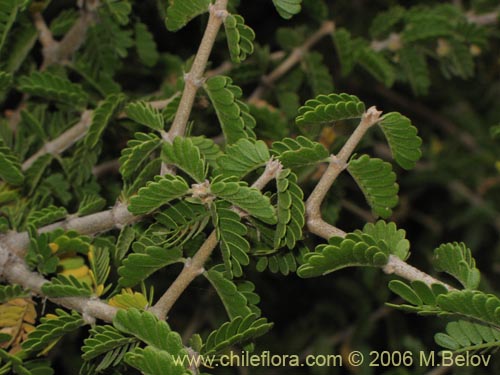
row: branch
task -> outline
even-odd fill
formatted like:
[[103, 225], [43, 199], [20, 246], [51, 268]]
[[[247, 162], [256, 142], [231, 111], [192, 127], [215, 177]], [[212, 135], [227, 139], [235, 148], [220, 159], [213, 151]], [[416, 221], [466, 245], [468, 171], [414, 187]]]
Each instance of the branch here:
[[190, 72], [185, 75], [185, 84], [181, 100], [172, 125], [168, 133], [166, 141], [172, 141], [175, 137], [184, 135], [186, 127], [192, 108], [197, 90], [201, 85], [203, 81], [203, 77], [210, 54], [219, 30], [227, 13], [226, 9], [228, 0], [217, 0], [214, 4], [210, 6], [209, 13], [209, 19], [203, 37], [192, 65]]
[[271, 86], [297, 64], [301, 61], [307, 51], [326, 35], [331, 34], [335, 29], [335, 24], [331, 21], [325, 21], [319, 29], [309, 38], [304, 43], [304, 44], [294, 49], [286, 59], [268, 75], [262, 77], [260, 85], [256, 88], [247, 101], [253, 103], [260, 99], [267, 88]]
[[78, 19], [61, 41], [56, 41], [46, 23], [40, 13], [33, 14], [34, 24], [39, 33], [39, 40], [42, 45], [43, 62], [40, 69], [44, 70], [50, 65], [57, 63], [61, 63], [69, 59], [81, 46], [85, 41], [87, 30], [94, 22], [96, 18], [96, 10], [99, 5], [98, 1], [93, 2], [86, 2], [86, 7], [80, 10], [81, 14]]
[[[29, 289], [30, 291], [43, 297], [44, 296], [41, 290], [42, 285], [49, 282], [36, 272], [30, 271], [22, 259], [14, 255], [9, 254], [5, 262], [0, 263], [0, 276], [12, 284], [20, 285], [24, 288]], [[107, 322], [111, 322], [117, 310], [116, 308], [107, 304], [107, 303], [96, 298], [69, 297], [63, 298], [48, 298], [53, 302], [64, 307], [81, 312], [86, 323], [93, 324], [96, 318]], [[0, 249], [1, 258], [4, 258], [8, 252], [1, 244]]]
[[80, 139], [84, 137], [92, 121], [92, 110], [85, 110], [82, 114], [79, 122], [64, 132], [59, 136], [53, 140], [43, 145], [41, 149], [40, 149], [22, 164], [22, 170], [25, 171], [31, 167], [38, 158], [46, 154], [60, 154], [70, 147]]
[[[387, 39], [381, 40], [373, 40], [370, 45], [373, 50], [379, 52], [387, 49], [393, 51], [397, 51], [403, 47], [403, 42], [399, 33], [391, 33]], [[491, 12], [481, 14], [477, 14], [473, 12], [469, 12], [466, 14], [466, 18], [469, 23], [475, 24], [480, 26], [484, 26], [493, 25], [498, 23], [500, 10], [496, 10]]]
[[[166, 319], [168, 313], [178, 299], [194, 279], [205, 271], [204, 265], [214, 250], [218, 242], [216, 230], [213, 230], [192, 259], [188, 259], [185, 263], [182, 271], [159, 300], [150, 310], [153, 313], [163, 320]], [[254, 183], [252, 187], [262, 190], [266, 185], [278, 175], [282, 168], [281, 163], [275, 160], [269, 160], [263, 173]]]
[[[339, 175], [347, 166], [348, 160], [356, 147], [369, 128], [374, 125], [379, 121], [382, 112], [377, 111], [375, 107], [370, 107], [363, 116], [358, 126], [337, 155], [332, 155], [330, 163], [327, 169], [310, 195], [306, 202], [306, 224], [309, 231], [327, 240], [334, 236], [345, 237], [346, 233], [323, 220], [321, 213], [321, 204], [325, 198], [327, 193]], [[428, 275], [412, 266], [395, 256], [391, 255], [387, 264], [382, 268], [385, 273], [390, 274], [394, 274], [411, 281], [418, 280], [425, 282], [427, 284], [439, 283], [445, 286], [449, 290], [453, 290], [454, 288]]]
[[[129, 212], [126, 204], [122, 203], [117, 203], [112, 209], [81, 217], [71, 217], [65, 220], [61, 221], [39, 228], [37, 233], [43, 233], [50, 232], [58, 228], [62, 228], [65, 230], [74, 230], [83, 235], [92, 235], [128, 225], [140, 220], [144, 216], [136, 216]], [[9, 252], [23, 258], [26, 253], [26, 250], [29, 245], [29, 236], [27, 232], [11, 232], [6, 235], [0, 237], [0, 243], [4, 245]]]
[[347, 162], [355, 148], [368, 130], [372, 126], [378, 122], [382, 112], [377, 111], [375, 107], [371, 107], [366, 111], [357, 127], [338, 154], [330, 157], [330, 164], [309, 197], [306, 202], [306, 220], [309, 231], [317, 235], [327, 239], [333, 236], [345, 236], [345, 232], [327, 223], [322, 219], [321, 214], [320, 207], [327, 193], [339, 175], [347, 166]]

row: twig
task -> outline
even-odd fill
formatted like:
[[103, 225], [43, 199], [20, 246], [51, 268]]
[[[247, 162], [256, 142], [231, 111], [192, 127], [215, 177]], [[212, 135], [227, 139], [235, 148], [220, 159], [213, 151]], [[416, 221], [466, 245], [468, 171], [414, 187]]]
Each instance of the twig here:
[[[365, 113], [357, 127], [338, 154], [331, 156], [331, 161], [327, 169], [310, 195], [306, 202], [306, 219], [307, 227], [311, 233], [315, 234], [323, 238], [328, 239], [334, 236], [345, 237], [346, 233], [323, 220], [320, 209], [321, 205], [328, 191], [339, 175], [347, 166], [347, 161], [357, 145], [370, 127], [376, 124], [379, 120], [382, 112], [377, 111], [375, 107], [370, 107]], [[397, 275], [411, 281], [416, 280], [420, 280], [428, 284], [439, 283], [443, 285], [450, 290], [455, 289], [408, 264], [396, 256], [391, 255], [386, 265], [382, 268], [385, 273]]]
[[104, 162], [92, 168], [92, 173], [95, 177], [99, 178], [107, 174], [117, 174], [120, 166], [119, 159], [113, 159]]
[[[24, 261], [20, 258], [14, 255], [10, 255], [6, 261], [0, 267], [0, 275], [10, 283], [20, 285], [34, 293], [44, 297], [41, 289], [44, 284], [49, 282], [36, 272], [31, 272], [27, 267]], [[107, 322], [111, 322], [118, 309], [96, 298], [70, 297], [65, 298], [48, 298], [53, 302], [66, 308], [75, 310], [83, 314], [84, 319], [88, 324], [93, 324], [96, 318], [101, 319]], [[4, 249], [0, 244], [0, 254], [8, 254], [8, 250]]]
[[259, 100], [267, 88], [271, 86], [279, 79], [298, 63], [301, 61], [307, 51], [326, 35], [331, 34], [335, 29], [335, 24], [331, 21], [325, 21], [319, 29], [309, 38], [304, 43], [304, 44], [294, 49], [288, 57], [281, 63], [269, 74], [263, 77], [262, 77], [260, 85], [256, 88], [247, 101], [252, 103]]
[[[161, 319], [166, 319], [168, 313], [178, 299], [195, 278], [204, 272], [204, 264], [210, 256], [218, 243], [217, 234], [214, 229], [191, 260], [189, 258], [185, 263], [182, 271], [162, 296], [150, 310]], [[262, 190], [269, 182], [275, 178], [281, 169], [281, 165], [278, 161], [272, 160], [266, 164], [266, 168], [262, 175], [253, 183], [252, 187]]]
[[324, 238], [328, 238], [335, 235], [343, 236], [345, 233], [339, 229], [334, 227], [323, 220], [321, 216], [320, 206], [330, 188], [340, 173], [346, 168], [348, 160], [355, 148], [358, 144], [369, 128], [378, 122], [382, 112], [377, 111], [375, 107], [370, 107], [363, 116], [359, 124], [348, 140], [337, 155], [332, 155], [330, 164], [307, 200], [306, 205], [307, 226], [309, 231]]
[[[372, 49], [379, 52], [387, 49], [393, 51], [397, 51], [403, 47], [403, 42], [401, 39], [401, 35], [397, 33], [391, 33], [387, 39], [381, 40], [373, 40], [370, 45]], [[500, 10], [496, 10], [491, 12], [481, 14], [477, 14], [473, 12], [469, 12], [466, 14], [466, 18], [469, 23], [475, 24], [481, 26], [485, 26], [497, 24], [499, 19], [499, 14]]]
[[[117, 203], [112, 209], [81, 217], [74, 217], [39, 228], [38, 232], [43, 233], [50, 232], [58, 228], [62, 228], [66, 230], [74, 230], [83, 235], [92, 235], [110, 230], [114, 228], [120, 228], [140, 220], [144, 217], [136, 216], [129, 212], [125, 203]], [[0, 237], [0, 243], [4, 245], [10, 252], [22, 258], [26, 254], [26, 250], [29, 244], [29, 236], [27, 232], [12, 232]]]
[[94, 4], [87, 2], [87, 7], [81, 10], [80, 16], [61, 41], [56, 41], [46, 23], [40, 13], [33, 14], [34, 24], [39, 33], [39, 40], [43, 48], [42, 52], [43, 56], [43, 61], [40, 69], [44, 70], [50, 65], [57, 63], [63, 63], [78, 50], [85, 41], [87, 30], [94, 22], [96, 17], [96, 10], [98, 6], [97, 0]]
[[60, 154], [70, 147], [85, 135], [92, 121], [92, 110], [85, 110], [82, 114], [80, 121], [53, 140], [43, 145], [41, 149], [40, 149], [22, 164], [22, 170], [25, 171], [31, 167], [38, 158], [46, 154]]
[[175, 137], [184, 135], [186, 126], [190, 115], [196, 93], [203, 81], [203, 75], [214, 43], [219, 30], [227, 13], [226, 9], [228, 0], [217, 0], [214, 5], [210, 6], [208, 23], [203, 37], [191, 68], [190, 72], [185, 75], [185, 84], [181, 100], [172, 125], [168, 133], [168, 137], [167, 141], [172, 141]]

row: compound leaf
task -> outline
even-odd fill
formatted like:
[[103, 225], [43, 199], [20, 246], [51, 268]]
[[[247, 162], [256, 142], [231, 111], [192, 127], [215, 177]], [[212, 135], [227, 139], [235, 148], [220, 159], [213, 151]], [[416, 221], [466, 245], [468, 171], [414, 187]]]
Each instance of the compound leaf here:
[[145, 214], [149, 213], [157, 209], [163, 205], [175, 199], [182, 197], [188, 192], [189, 188], [186, 182], [182, 177], [169, 175], [157, 176], [154, 181], [150, 181], [145, 187], [140, 188], [138, 194], [132, 197], [128, 208], [130, 212], [136, 215]]
[[303, 106], [298, 109], [299, 114], [296, 118], [297, 125], [312, 124], [326, 124], [341, 120], [361, 117], [365, 111], [365, 105], [356, 96], [343, 93], [339, 94], [319, 95], [314, 99], [307, 100]]
[[396, 206], [398, 202], [398, 185], [396, 182], [396, 176], [392, 169], [391, 164], [377, 158], [370, 158], [367, 154], [362, 156], [349, 162], [348, 171], [361, 189], [374, 213], [384, 218], [389, 217], [392, 213], [392, 208]]
[[410, 120], [406, 117], [396, 112], [392, 112], [384, 115], [378, 123], [383, 131], [391, 149], [392, 154], [396, 162], [403, 168], [408, 170], [414, 168], [416, 163], [421, 158], [421, 152], [420, 147], [422, 143], [421, 138], [417, 135], [417, 131], [416, 127], [412, 125]]
[[165, 20], [168, 31], [176, 31], [180, 29], [186, 25], [189, 21], [199, 15], [208, 11], [210, 3], [210, 0], [192, 0], [188, 1], [182, 0], [172, 0], [167, 10], [166, 20]]
[[466, 289], [475, 289], [478, 287], [480, 280], [480, 273], [476, 266], [474, 258], [472, 257], [471, 250], [463, 243], [454, 242], [443, 244], [434, 250], [434, 262], [435, 268], [439, 271], [448, 273], [459, 281]]

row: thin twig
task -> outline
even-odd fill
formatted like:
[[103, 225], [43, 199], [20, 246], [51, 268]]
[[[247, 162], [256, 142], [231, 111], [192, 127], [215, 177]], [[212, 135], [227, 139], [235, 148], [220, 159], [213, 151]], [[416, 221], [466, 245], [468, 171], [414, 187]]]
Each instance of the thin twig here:
[[[93, 235], [108, 231], [114, 228], [119, 228], [141, 220], [143, 216], [136, 216], [129, 212], [126, 204], [122, 203], [117, 203], [113, 208], [108, 210], [81, 217], [73, 217], [39, 228], [37, 233], [45, 233], [50, 232], [58, 228], [62, 228], [66, 230], [73, 230], [78, 232], [83, 235]], [[27, 232], [11, 232], [0, 237], [0, 243], [4, 245], [10, 252], [22, 258], [26, 254], [26, 250], [29, 244], [29, 236]]]
[[341, 172], [346, 168], [348, 160], [355, 148], [368, 130], [372, 126], [378, 122], [382, 112], [377, 111], [375, 107], [370, 107], [363, 116], [359, 124], [337, 155], [331, 155], [331, 162], [307, 200], [306, 205], [307, 226], [310, 232], [325, 238], [337, 235], [343, 236], [346, 233], [322, 220], [320, 207], [327, 193]]
[[43, 145], [41, 149], [40, 149], [22, 164], [22, 170], [25, 171], [31, 167], [38, 158], [46, 154], [60, 154], [70, 147], [85, 135], [92, 121], [92, 110], [85, 110], [82, 114], [80, 121], [53, 140]]
[[[195, 278], [204, 272], [204, 264], [210, 256], [218, 243], [217, 234], [214, 229], [191, 260], [189, 258], [185, 263], [182, 271], [162, 296], [150, 310], [161, 319], [166, 319], [168, 313], [178, 299]], [[252, 187], [262, 190], [269, 182], [275, 178], [281, 169], [281, 165], [278, 161], [272, 160], [266, 164], [265, 170], [259, 178], [253, 183]]]
[[[387, 49], [393, 51], [397, 51], [403, 47], [403, 42], [400, 34], [396, 33], [391, 33], [387, 39], [381, 40], [373, 40], [370, 45], [372, 49], [379, 52]], [[500, 10], [496, 10], [488, 13], [477, 14], [473, 12], [469, 12], [466, 14], [466, 18], [469, 23], [475, 24], [481, 26], [485, 26], [494, 25], [498, 23], [499, 18]]]
[[[52, 301], [57, 304], [82, 313], [84, 319], [87, 323], [91, 324], [95, 323], [96, 318], [107, 322], [111, 322], [117, 310], [116, 308], [97, 298], [67, 297], [65, 298], [48, 298]], [[30, 271], [22, 259], [14, 255], [9, 255], [7, 260], [2, 265], [0, 276], [10, 283], [20, 285], [34, 293], [43, 297], [42, 289], [43, 284], [49, 282], [37, 273]], [[0, 245], [0, 253], [5, 254], [9, 252]]]
[[203, 81], [203, 75], [217, 35], [220, 28], [227, 13], [226, 9], [228, 0], [217, 0], [214, 4], [210, 6], [209, 19], [203, 37], [189, 73], [185, 74], [185, 84], [181, 100], [172, 125], [168, 133], [168, 137], [167, 141], [171, 141], [177, 136], [183, 136], [185, 132], [186, 127], [191, 111], [196, 93]]
[[267, 88], [270, 87], [298, 63], [302, 60], [306, 52], [325, 36], [331, 34], [335, 29], [335, 24], [331, 21], [325, 21], [319, 29], [309, 38], [304, 43], [304, 44], [294, 49], [288, 57], [281, 63], [269, 74], [263, 77], [262, 77], [260, 85], [256, 88], [247, 101], [253, 103], [259, 100], [262, 96]]

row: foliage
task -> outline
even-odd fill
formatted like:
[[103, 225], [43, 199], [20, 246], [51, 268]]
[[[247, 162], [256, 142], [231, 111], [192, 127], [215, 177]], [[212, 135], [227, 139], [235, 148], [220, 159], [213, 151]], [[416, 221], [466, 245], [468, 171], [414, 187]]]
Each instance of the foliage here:
[[[265, 0], [257, 2], [234, 0], [154, 0], [48, 1], [0, 0], [0, 276], [0, 374], [47, 375], [55, 373], [104, 374], [220, 374], [223, 355], [302, 354], [296, 358], [303, 374], [344, 373], [340, 366], [305, 366], [303, 356], [339, 353], [345, 363], [350, 351], [364, 354], [364, 366], [346, 369], [361, 374], [421, 374], [439, 371], [424, 363], [420, 366], [372, 369], [367, 362], [372, 353], [433, 353], [438, 348], [459, 353], [490, 355], [500, 348], [500, 302], [497, 282], [500, 227], [499, 74], [496, 43], [500, 8], [491, 0], [398, 3], [319, 0]], [[485, 369], [446, 367], [446, 371], [458, 375], [500, 372], [498, 356]], [[277, 375], [291, 371], [287, 365], [273, 368]], [[242, 372], [259, 373], [250, 366]]]

